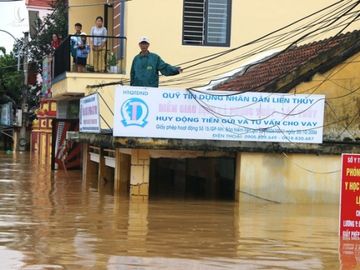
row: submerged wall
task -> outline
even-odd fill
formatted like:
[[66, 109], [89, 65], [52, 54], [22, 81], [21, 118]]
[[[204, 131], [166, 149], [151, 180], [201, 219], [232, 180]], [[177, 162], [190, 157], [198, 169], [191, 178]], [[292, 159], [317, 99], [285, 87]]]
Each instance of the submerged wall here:
[[282, 203], [338, 203], [339, 199], [341, 166], [340, 160], [340, 155], [322, 155], [320, 156], [312, 154], [291, 154], [285, 155], [281, 154], [261, 153], [239, 153], [237, 161], [237, 194], [240, 201], [267, 200]]

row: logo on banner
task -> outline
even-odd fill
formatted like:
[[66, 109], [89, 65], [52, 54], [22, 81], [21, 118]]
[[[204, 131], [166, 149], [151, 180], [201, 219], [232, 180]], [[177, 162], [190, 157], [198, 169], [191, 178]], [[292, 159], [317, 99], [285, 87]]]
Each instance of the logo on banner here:
[[149, 113], [149, 110], [147, 105], [142, 99], [138, 98], [132, 98], [127, 100], [122, 104], [121, 109], [122, 121], [121, 121], [125, 127], [130, 126], [137, 126], [144, 127], [148, 122], [146, 121]]

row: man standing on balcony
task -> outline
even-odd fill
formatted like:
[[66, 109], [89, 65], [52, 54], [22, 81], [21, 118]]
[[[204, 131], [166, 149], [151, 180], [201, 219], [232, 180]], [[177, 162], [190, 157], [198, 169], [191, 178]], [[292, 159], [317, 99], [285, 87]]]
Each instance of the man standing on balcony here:
[[103, 25], [103, 18], [100, 16], [98, 16], [95, 21], [96, 25], [91, 28], [91, 40], [93, 52], [94, 63], [94, 71], [97, 72], [105, 72], [105, 62], [106, 42], [107, 30]]
[[163, 75], [167, 76], [171, 76], [176, 75], [182, 72], [182, 69], [179, 67], [172, 66], [164, 62], [157, 54], [149, 52], [148, 47], [149, 49], [150, 42], [147, 37], [141, 37], [139, 41], [139, 46], [141, 50], [139, 54], [134, 57], [132, 64], [130, 78], [131, 76], [130, 86], [159, 87], [159, 71]]

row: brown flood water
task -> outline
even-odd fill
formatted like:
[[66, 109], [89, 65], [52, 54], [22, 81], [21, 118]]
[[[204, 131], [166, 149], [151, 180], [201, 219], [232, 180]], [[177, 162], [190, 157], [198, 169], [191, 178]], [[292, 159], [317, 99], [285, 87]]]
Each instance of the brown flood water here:
[[359, 269], [355, 266], [340, 268], [338, 248], [338, 205], [287, 205], [267, 203], [239, 204], [232, 202], [210, 201], [151, 200], [147, 203], [133, 202], [91, 189], [87, 190], [82, 187], [80, 172], [53, 172], [31, 160], [29, 154], [16, 154], [6, 155], [0, 152], [0, 269], [152, 269], [179, 269], [183, 270], [218, 269]]

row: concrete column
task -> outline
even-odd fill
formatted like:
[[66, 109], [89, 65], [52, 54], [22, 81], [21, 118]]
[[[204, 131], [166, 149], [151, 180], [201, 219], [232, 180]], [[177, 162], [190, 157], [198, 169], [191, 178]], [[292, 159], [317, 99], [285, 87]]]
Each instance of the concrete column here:
[[178, 161], [177, 162], [175, 167], [176, 167], [174, 178], [175, 192], [175, 194], [178, 196], [185, 197], [186, 179], [186, 159], [182, 159]]
[[217, 186], [216, 167], [216, 160], [212, 158], [208, 160], [204, 160], [207, 164], [208, 162], [208, 169], [205, 175], [207, 180], [206, 183], [206, 197], [209, 198], [213, 199], [216, 198]]
[[120, 149], [115, 149], [115, 163], [114, 184], [114, 193], [116, 194], [123, 195], [127, 195], [129, 188], [130, 176], [131, 156], [120, 152]]
[[18, 130], [17, 132], [14, 128], [13, 135], [13, 151], [17, 151], [19, 150], [18, 139], [19, 135], [18, 137]]
[[131, 161], [130, 184], [130, 194], [131, 198], [138, 198], [143, 200], [147, 200], [149, 195], [149, 180], [150, 158], [149, 151], [145, 150], [132, 150]]
[[102, 147], [100, 150], [99, 161], [98, 180], [98, 188], [100, 189], [106, 186], [106, 187], [110, 187], [110, 183], [114, 180], [114, 176], [111, 168], [105, 165], [105, 155], [106, 153]]
[[104, 153], [102, 148], [100, 148], [99, 155], [98, 173], [98, 188], [100, 189], [102, 187], [103, 183], [104, 182], [102, 178], [103, 178], [104, 173], [105, 169], [105, 164]]
[[89, 144], [83, 142], [82, 147], [83, 154], [82, 159], [82, 182], [84, 187], [86, 187], [92, 181], [90, 181], [96, 174], [97, 176], [97, 168], [96, 163], [90, 160], [90, 151]]
[[236, 156], [236, 162], [235, 167], [236, 165], [235, 178], [235, 196], [234, 196], [236, 201], [239, 201], [240, 197], [240, 193], [241, 169], [241, 153], [238, 152]]

